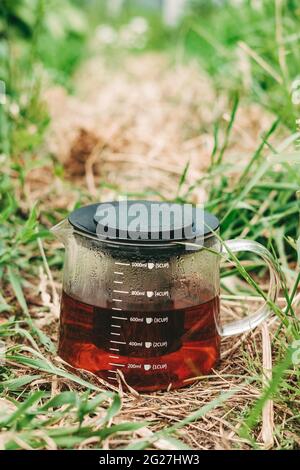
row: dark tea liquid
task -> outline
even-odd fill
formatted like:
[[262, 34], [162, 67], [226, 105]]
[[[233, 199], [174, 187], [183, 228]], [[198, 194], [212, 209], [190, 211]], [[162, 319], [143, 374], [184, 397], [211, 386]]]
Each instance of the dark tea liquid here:
[[139, 311], [118, 310], [90, 305], [79, 301], [63, 292], [61, 304], [61, 314], [59, 355], [67, 362], [76, 367], [91, 371], [111, 383], [117, 385], [118, 370], [122, 371], [127, 383], [138, 391], [153, 391], [180, 387], [190, 383], [188, 379], [209, 373], [219, 359], [220, 338], [216, 326], [219, 315], [219, 297], [215, 297], [199, 305], [182, 308], [175, 304], [170, 308], [153, 312], [138, 310]]

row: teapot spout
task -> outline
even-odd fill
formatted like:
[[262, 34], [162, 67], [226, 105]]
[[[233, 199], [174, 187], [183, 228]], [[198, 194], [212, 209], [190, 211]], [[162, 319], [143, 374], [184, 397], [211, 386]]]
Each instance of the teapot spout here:
[[51, 228], [50, 231], [54, 236], [66, 246], [69, 240], [73, 233], [73, 228], [67, 219], [64, 219], [64, 220], [60, 222]]

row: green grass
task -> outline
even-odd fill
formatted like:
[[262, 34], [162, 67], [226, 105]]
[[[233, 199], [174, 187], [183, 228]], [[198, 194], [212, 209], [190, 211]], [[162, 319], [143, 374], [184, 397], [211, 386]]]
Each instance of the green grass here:
[[282, 1], [262, 2], [259, 8], [251, 7], [251, 2], [245, 1], [243, 7], [231, 6], [229, 1], [227, 6], [208, 10], [204, 21], [203, 13], [197, 17], [197, 7], [191, 16], [187, 17], [182, 27], [185, 49], [188, 55], [197, 56], [203, 66], [215, 80], [216, 87], [222, 91], [226, 87], [231, 94], [238, 91], [240, 95], [244, 95], [251, 101], [257, 102], [280, 117], [283, 123], [294, 130], [298, 110], [293, 105], [291, 99], [291, 83], [298, 77], [299, 69], [299, 41], [298, 28], [300, 12], [297, 3], [292, 1]]
[[[272, 399], [278, 408], [289, 409], [291, 413], [285, 422], [276, 423], [276, 448], [297, 448], [297, 440], [289, 436], [299, 434], [299, 366], [293, 362], [294, 340], [299, 339], [299, 303], [293, 303], [299, 291], [299, 218], [300, 154], [293, 149], [298, 138], [295, 121], [299, 110], [291, 103], [290, 87], [299, 70], [298, 33], [299, 9], [295, 1], [284, 1], [282, 10], [275, 11], [274, 2], [265, 2], [261, 11], [254, 11], [247, 1], [241, 9], [232, 7], [206, 8], [197, 16], [197, 1], [193, 15], [188, 15], [176, 32], [165, 30], [155, 15], [148, 19], [152, 29], [145, 50], [170, 49], [185, 60], [196, 57], [213, 79], [216, 89], [232, 98], [231, 115], [228, 125], [217, 121], [211, 132], [215, 141], [210, 167], [204, 176], [187, 188], [186, 178], [191, 168], [186, 166], [172, 197], [181, 202], [189, 201], [197, 187], [203, 187], [209, 194], [208, 209], [218, 214], [222, 221], [222, 238], [237, 238], [247, 229], [247, 238], [261, 242], [273, 252], [282, 273], [281, 296], [286, 298], [285, 309], [269, 303], [281, 321], [272, 343], [276, 355], [273, 376], [256, 401], [249, 403], [247, 409], [234, 415], [240, 426], [240, 436], [254, 448], [258, 446], [257, 432], [259, 428], [262, 410], [267, 400]], [[24, 448], [70, 448], [81, 445], [87, 438], [95, 438], [93, 445], [100, 448], [107, 436], [124, 433], [134, 436], [134, 431], [151, 424], [139, 419], [110, 425], [110, 421], [119, 416], [121, 404], [119, 393], [104, 391], [93, 379], [69, 371], [57, 362], [51, 331], [40, 327], [32, 317], [29, 292], [44, 262], [39, 239], [46, 243], [49, 267], [56, 270], [62, 268], [62, 254], [50, 250], [52, 240], [47, 228], [66, 215], [67, 211], [49, 207], [45, 213], [40, 213], [40, 200], [33, 208], [28, 198], [26, 183], [30, 169], [45, 163], [38, 155], [49, 120], [47, 110], [40, 99], [41, 69], [54, 81], [72, 90], [72, 75], [82, 60], [90, 54], [87, 44], [91, 34], [86, 25], [94, 10], [82, 10], [76, 2], [66, 2], [57, 10], [50, 3], [39, 0], [32, 2], [20, 1], [2, 3], [0, 18], [0, 77], [7, 84], [7, 103], [0, 106], [1, 166], [0, 189], [0, 338], [10, 347], [0, 368], [0, 394], [5, 403], [0, 414], [0, 429], [7, 449]], [[239, 168], [229, 160], [227, 152], [240, 101], [250, 103], [254, 101], [274, 113], [273, 125], [268, 129], [263, 129], [255, 151], [247, 163]], [[156, 432], [148, 439], [134, 440], [126, 447], [134, 449], [152, 446], [159, 438], [167, 439], [179, 448], [186, 448], [178, 430], [204, 417], [214, 408], [225, 406], [227, 400], [239, 390], [219, 394], [219, 396], [178, 423]], [[263, 294], [258, 282], [265, 277], [265, 270], [256, 259], [248, 269], [233, 256], [235, 267], [221, 275], [226, 294]], [[245, 85], [237, 64], [238, 52], [242, 50], [251, 66], [250, 85]], [[50, 380], [58, 378], [73, 386], [72, 391], [63, 390], [52, 396]], [[262, 386], [256, 363], [249, 358], [248, 370], [255, 384]], [[242, 282], [240, 291], [232, 289], [225, 280], [238, 275], [249, 283]], [[116, 20], [116, 28], [128, 20], [128, 12]], [[290, 136], [274, 146], [280, 132]], [[242, 41], [255, 53], [251, 56], [240, 46]], [[86, 200], [87, 194], [79, 193], [77, 205]], [[101, 20], [101, 16], [94, 18], [94, 27]], [[232, 178], [232, 171], [237, 169], [238, 177]], [[17, 105], [17, 113], [13, 112], [12, 105]]]

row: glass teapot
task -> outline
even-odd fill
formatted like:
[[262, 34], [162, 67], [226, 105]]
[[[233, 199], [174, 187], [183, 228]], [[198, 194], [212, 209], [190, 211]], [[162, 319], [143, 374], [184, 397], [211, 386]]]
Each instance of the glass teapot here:
[[272, 256], [261, 244], [246, 240], [230, 240], [222, 244], [219, 235], [219, 221], [215, 216], [201, 209], [187, 205], [146, 201], [117, 201], [109, 203], [94, 204], [80, 208], [71, 213], [68, 218], [52, 228], [52, 232], [64, 243], [66, 252], [64, 265], [59, 344], [59, 355], [72, 366], [90, 371], [114, 385], [121, 383], [127, 384], [139, 391], [150, 391], [177, 388], [188, 384], [201, 375], [208, 374], [220, 359], [220, 337], [237, 334], [250, 330], [266, 319], [270, 310], [267, 303], [246, 318], [223, 325], [220, 320], [220, 258], [225, 252], [250, 251], [261, 256], [270, 269], [270, 285], [268, 298], [275, 302], [277, 294], [278, 276]]

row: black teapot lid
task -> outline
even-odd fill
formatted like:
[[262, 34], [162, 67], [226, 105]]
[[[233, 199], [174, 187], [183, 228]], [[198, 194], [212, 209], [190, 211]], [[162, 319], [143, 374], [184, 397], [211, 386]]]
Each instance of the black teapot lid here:
[[128, 200], [122, 200], [88, 205], [74, 210], [68, 217], [70, 224], [78, 231], [91, 236], [118, 242], [165, 243], [169, 241], [181, 241], [192, 240], [201, 237], [209, 237], [219, 226], [219, 220], [213, 215], [200, 208], [191, 205], [160, 201]]

